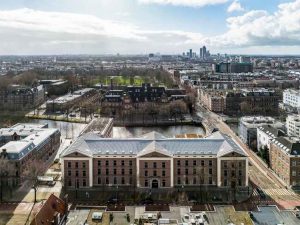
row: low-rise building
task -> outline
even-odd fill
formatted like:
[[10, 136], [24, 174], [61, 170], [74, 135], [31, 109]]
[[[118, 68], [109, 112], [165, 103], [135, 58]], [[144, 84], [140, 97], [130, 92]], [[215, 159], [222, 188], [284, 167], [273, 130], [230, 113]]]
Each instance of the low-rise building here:
[[57, 98], [52, 100], [48, 100], [46, 104], [46, 108], [47, 112], [57, 112], [55, 111], [63, 112], [71, 108], [75, 105], [77, 105], [77, 106], [83, 101], [95, 95], [97, 92], [95, 89], [91, 88], [86, 88], [73, 92], [72, 94], [68, 94]]
[[82, 134], [89, 133], [93, 133], [101, 137], [107, 137], [105, 138], [112, 137], [113, 135], [113, 118], [108, 118], [103, 117], [99, 118], [96, 118], [91, 121], [81, 133]]
[[120, 188], [125, 187], [136, 187], [142, 190], [160, 188], [161, 190], [185, 186], [186, 187], [209, 186], [227, 188], [248, 187], [248, 157], [241, 147], [231, 138], [219, 132], [214, 133], [206, 138], [191, 138], [187, 139], [175, 138], [167, 138], [160, 134], [155, 132], [151, 132], [140, 137], [123, 139], [103, 138], [91, 133], [85, 134], [79, 137], [62, 155], [63, 178], [66, 189], [71, 190], [78, 189], [117, 186]]
[[[13, 177], [12, 182], [15, 185], [20, 184], [24, 175], [30, 167], [35, 166], [34, 163], [42, 163], [43, 166], [39, 165], [38, 167], [42, 170], [42, 169], [46, 170], [47, 168], [53, 161], [60, 145], [60, 133], [58, 129], [48, 128], [47, 129], [47, 125], [31, 124], [17, 124], [9, 128], [4, 128], [0, 129], [0, 157], [7, 160], [11, 163], [12, 167], [8, 173], [10, 173], [10, 177]], [[43, 170], [38, 172], [43, 173]]]
[[243, 142], [247, 144], [249, 146], [255, 149], [257, 146], [257, 142], [256, 144], [257, 138], [257, 128], [258, 128], [264, 125], [270, 125], [276, 128], [280, 128], [283, 127], [283, 124], [275, 120], [274, 118], [270, 117], [264, 117], [261, 116], [257, 117], [241, 117], [239, 121], [239, 125], [238, 130], [239, 136]]

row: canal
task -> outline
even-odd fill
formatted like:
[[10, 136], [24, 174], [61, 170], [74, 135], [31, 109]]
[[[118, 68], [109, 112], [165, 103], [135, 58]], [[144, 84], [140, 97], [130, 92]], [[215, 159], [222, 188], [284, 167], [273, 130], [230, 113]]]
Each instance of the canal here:
[[[157, 127], [113, 127], [113, 137], [118, 138], [137, 137], [149, 132], [156, 131], [162, 134], [167, 137], [173, 137], [179, 134], [194, 133], [202, 135], [206, 134], [202, 127], [198, 126], [186, 125], [179, 126]], [[76, 139], [84, 128], [85, 128], [86, 124], [76, 123], [72, 123], [59, 121], [45, 120], [31, 120], [30, 123], [36, 123], [43, 124], [47, 123], [49, 128], [56, 128], [60, 130], [63, 139]]]

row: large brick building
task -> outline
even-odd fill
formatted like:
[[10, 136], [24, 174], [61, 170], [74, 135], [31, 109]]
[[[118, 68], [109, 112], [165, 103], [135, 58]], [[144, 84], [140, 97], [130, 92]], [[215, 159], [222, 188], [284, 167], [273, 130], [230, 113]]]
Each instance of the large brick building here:
[[24, 110], [33, 109], [43, 103], [45, 99], [45, 93], [44, 89], [42, 85], [40, 85], [36, 87], [22, 87], [18, 85], [13, 85], [9, 87], [8, 86], [7, 90], [0, 90], [0, 109], [3, 110], [19, 110], [17, 111]]
[[[11, 185], [18, 185], [21, 183], [24, 176], [28, 176], [27, 172], [32, 167], [36, 166], [40, 173], [43, 174], [48, 167], [53, 161], [60, 145], [60, 133], [59, 129], [49, 128], [47, 124], [23, 124], [19, 123], [9, 128], [4, 128], [0, 129], [0, 160], [6, 160], [9, 164], [5, 172], [9, 178]], [[42, 165], [35, 165], [35, 163], [42, 163]]]
[[66, 189], [81, 189], [95, 187], [115, 186], [119, 187], [124, 186], [134, 186], [140, 189], [158, 188], [165, 189], [184, 186], [189, 187], [197, 186], [201, 185], [205, 186], [226, 187], [231, 188], [248, 186], [248, 158], [244, 151], [229, 137], [219, 132], [214, 133], [206, 138], [183, 139], [179, 138], [167, 138], [160, 134], [155, 132], [151, 132], [140, 137], [123, 139], [103, 138], [93, 134], [85, 134], [80, 137], [62, 154], [63, 177]]
[[287, 137], [279, 136], [281, 137], [274, 138], [271, 143], [270, 148], [270, 166], [279, 177], [285, 182], [287, 186], [300, 188], [300, 157], [299, 159], [300, 153], [300, 142], [299, 138], [293, 137]]

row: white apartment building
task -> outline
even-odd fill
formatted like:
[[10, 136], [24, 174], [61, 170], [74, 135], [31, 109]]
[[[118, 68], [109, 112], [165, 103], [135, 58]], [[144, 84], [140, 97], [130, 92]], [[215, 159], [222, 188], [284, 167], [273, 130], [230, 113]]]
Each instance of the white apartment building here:
[[288, 115], [287, 120], [286, 118], [286, 122], [287, 132], [288, 136], [291, 136], [300, 137], [300, 115]]
[[257, 147], [258, 151], [260, 148], [266, 147], [269, 149], [270, 149], [270, 145], [273, 139], [274, 139], [280, 136], [285, 136], [285, 133], [281, 130], [271, 125], [264, 125], [257, 128]]
[[289, 106], [295, 108], [300, 108], [300, 90], [288, 89], [283, 92], [283, 101], [284, 105]]

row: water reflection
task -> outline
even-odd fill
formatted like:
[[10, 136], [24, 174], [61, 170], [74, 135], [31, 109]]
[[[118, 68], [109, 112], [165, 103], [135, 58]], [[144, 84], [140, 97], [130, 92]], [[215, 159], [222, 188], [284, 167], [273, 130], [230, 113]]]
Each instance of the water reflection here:
[[156, 131], [162, 134], [167, 137], [173, 137], [178, 134], [195, 133], [203, 135], [205, 134], [205, 133], [202, 127], [192, 126], [171, 126], [167, 127], [132, 127], [128, 128], [124, 127], [114, 127], [113, 130], [113, 137], [116, 138], [137, 137], [149, 132], [154, 131]]
[[29, 122], [34, 123], [43, 124], [47, 123], [49, 128], [56, 128], [60, 130], [61, 134], [62, 137], [66, 139], [74, 139], [78, 137], [81, 132], [87, 125], [88, 124], [77, 123], [73, 123], [60, 121], [44, 120], [33, 120]]

